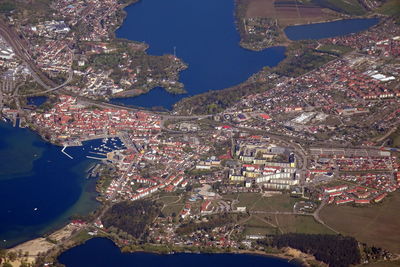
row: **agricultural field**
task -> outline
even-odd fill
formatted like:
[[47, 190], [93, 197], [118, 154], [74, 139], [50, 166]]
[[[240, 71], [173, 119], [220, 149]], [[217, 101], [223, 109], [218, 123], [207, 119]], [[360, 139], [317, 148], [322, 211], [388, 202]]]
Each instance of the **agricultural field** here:
[[361, 242], [387, 249], [395, 253], [400, 253], [400, 213], [397, 211], [400, 206], [400, 192], [395, 192], [387, 197], [382, 203], [374, 204], [371, 206], [361, 207], [349, 206], [337, 206], [331, 205], [322, 209], [320, 216], [325, 223], [334, 229], [345, 235], [349, 235], [354, 237]]
[[304, 2], [298, 1], [272, 0], [241, 0], [246, 1], [247, 9], [244, 15], [248, 18], [255, 17], [262, 17], [276, 19], [278, 20], [278, 24], [283, 27], [285, 26], [297, 24], [304, 24], [337, 18], [337, 13], [331, 10], [322, 8], [319, 6], [310, 2], [302, 1]]
[[337, 12], [344, 13], [351, 15], [363, 15], [367, 12], [357, 0], [312, 0], [313, 3], [322, 7], [327, 8], [328, 8]]

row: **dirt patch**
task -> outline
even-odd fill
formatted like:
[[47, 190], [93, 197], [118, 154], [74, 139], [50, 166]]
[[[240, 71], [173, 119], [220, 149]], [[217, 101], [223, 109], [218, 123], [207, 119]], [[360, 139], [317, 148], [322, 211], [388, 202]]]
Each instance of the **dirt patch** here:
[[274, 1], [275, 0], [244, 0], [248, 2], [248, 7], [246, 12], [246, 16], [247, 18], [254, 17], [261, 17], [276, 18], [275, 14]]
[[27, 258], [25, 256], [16, 260], [17, 261], [10, 263], [14, 266], [20, 266], [21, 262], [24, 261], [29, 263], [33, 263], [35, 261], [36, 257], [39, 253], [43, 253], [55, 247], [56, 245], [45, 240], [47, 239], [43, 238], [38, 238], [21, 244], [9, 250], [14, 252], [17, 253], [21, 250], [23, 255], [28, 254]]

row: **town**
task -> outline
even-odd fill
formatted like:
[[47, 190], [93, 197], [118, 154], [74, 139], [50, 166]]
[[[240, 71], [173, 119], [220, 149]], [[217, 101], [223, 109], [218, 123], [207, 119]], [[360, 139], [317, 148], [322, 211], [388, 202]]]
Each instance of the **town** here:
[[[115, 39], [113, 33], [124, 17], [123, 8], [133, 1], [55, 0], [52, 5], [55, 14], [52, 18], [25, 19], [9, 16], [8, 27], [0, 20], [0, 113], [3, 120], [35, 131], [45, 140], [60, 147], [68, 161], [72, 158], [66, 151], [68, 147], [83, 146], [89, 140], [118, 140], [124, 145], [105, 151], [96, 148], [97, 157], [87, 157], [96, 161], [95, 173], [100, 209], [93, 214], [72, 220], [62, 229], [63, 235], [51, 234], [46, 237], [46, 245], [34, 257], [52, 255], [62, 246], [71, 246], [95, 236], [107, 236], [126, 252], [141, 250], [163, 252], [188, 251], [224, 252], [239, 251], [269, 251], [270, 247], [262, 245], [266, 238], [288, 233], [311, 234], [350, 234], [337, 219], [343, 210], [384, 209], [398, 199], [400, 184], [399, 132], [400, 104], [400, 26], [394, 17], [383, 17], [377, 25], [361, 33], [293, 44], [283, 64], [254, 74], [245, 84], [268, 84], [268, 89], [249, 93], [221, 111], [199, 113], [194, 107], [186, 108], [180, 101], [172, 111], [142, 109], [111, 104], [109, 99], [144, 94], [156, 87], [161, 87], [173, 94], [185, 93], [184, 85], [179, 82], [179, 73], [189, 67], [175, 55], [152, 56], [146, 53], [148, 44]], [[269, 19], [245, 18], [242, 23], [248, 39], [242, 37], [242, 42], [259, 42], [260, 48], [276, 42], [277, 22]], [[370, 244], [361, 236], [360, 243], [384, 248], [378, 259], [392, 260], [399, 256], [385, 242]], [[311, 57], [312, 69], [290, 69], [304, 55]], [[124, 217], [138, 221], [127, 227], [114, 218]], [[37, 105], [28, 102], [36, 97], [44, 97], [46, 101]], [[123, 209], [133, 212], [120, 215]], [[314, 65], [315, 58], [321, 61]]]

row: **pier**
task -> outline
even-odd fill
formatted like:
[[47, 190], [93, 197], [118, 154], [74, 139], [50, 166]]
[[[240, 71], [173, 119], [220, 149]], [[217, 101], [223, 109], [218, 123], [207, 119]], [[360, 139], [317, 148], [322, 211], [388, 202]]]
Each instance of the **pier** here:
[[90, 159], [101, 160], [102, 161], [108, 159], [106, 158], [101, 158], [90, 156], [85, 156]]
[[62, 150], [61, 151], [61, 152], [71, 159], [73, 159], [73, 157], [69, 155], [69, 154], [65, 152], [65, 150], [67, 147], [68, 146], [64, 146]]

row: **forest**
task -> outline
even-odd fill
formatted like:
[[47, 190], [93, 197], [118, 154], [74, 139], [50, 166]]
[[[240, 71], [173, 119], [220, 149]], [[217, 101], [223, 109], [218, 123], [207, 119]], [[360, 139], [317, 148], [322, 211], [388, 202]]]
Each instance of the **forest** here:
[[283, 76], [292, 77], [297, 77], [313, 70], [321, 66], [334, 59], [334, 57], [327, 54], [323, 54], [319, 53], [315, 50], [307, 48], [305, 48], [300, 54], [289, 57], [280, 64], [274, 69], [276, 74]]
[[[223, 226], [234, 222], [238, 220], [238, 217], [242, 216], [240, 215], [221, 214], [223, 215], [217, 215], [208, 217], [208, 221], [207, 222], [195, 223], [191, 221], [188, 222], [181, 225], [176, 231], [177, 234], [182, 235], [188, 234], [199, 230], [210, 231], [215, 228]], [[244, 216], [246, 215], [241, 215]]]
[[102, 219], [103, 225], [107, 228], [113, 226], [131, 235], [136, 238], [141, 237], [147, 227], [160, 213], [160, 205], [153, 201], [143, 200], [137, 200], [139, 201], [130, 202], [126, 201], [124, 202], [118, 203], [111, 207], [104, 215]]
[[359, 250], [358, 243], [353, 237], [346, 237], [341, 235], [313, 234], [301, 234], [290, 233], [279, 235], [267, 237], [265, 240], [259, 241], [260, 244], [279, 248], [288, 247], [297, 249], [305, 253], [314, 255], [317, 260], [327, 263], [331, 267], [346, 267], [355, 264], [359, 264], [361, 260], [361, 255]]

